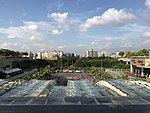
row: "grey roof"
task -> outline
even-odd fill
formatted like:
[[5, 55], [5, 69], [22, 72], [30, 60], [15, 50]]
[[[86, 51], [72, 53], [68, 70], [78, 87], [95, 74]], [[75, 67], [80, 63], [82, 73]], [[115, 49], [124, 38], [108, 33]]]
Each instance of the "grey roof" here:
[[136, 97], [138, 96], [132, 97], [100, 97], [78, 97], [80, 96], [69, 97], [65, 96], [67, 97], [8, 97], [6, 98], [0, 97], [0, 105], [61, 105], [71, 105], [69, 104], [78, 105], [144, 105], [150, 105], [150, 96], [146, 96]]
[[38, 80], [35, 79], [28, 81], [23, 84], [22, 85], [10, 90], [1, 96], [6, 97], [25, 97], [23, 96], [28, 97], [35, 97], [40, 96], [41, 92], [50, 85], [54, 84], [54, 81], [52, 80]]
[[140, 96], [144, 95], [142, 96], [150, 96], [150, 90], [144, 87], [138, 85], [130, 82], [130, 80], [112, 80], [108, 81], [108, 82], [122, 90], [127, 93], [131, 96], [136, 96], [136, 95]]
[[66, 95], [69, 96], [101, 96], [97, 88], [98, 87], [94, 87], [91, 82], [87, 79], [83, 79], [85, 80], [80, 80], [76, 81], [68, 80], [67, 87], [68, 90], [67, 91]]
[[8, 74], [9, 73], [16, 72], [17, 71], [21, 71], [21, 69], [17, 68], [15, 68], [10, 70], [4, 71], [3, 72]]

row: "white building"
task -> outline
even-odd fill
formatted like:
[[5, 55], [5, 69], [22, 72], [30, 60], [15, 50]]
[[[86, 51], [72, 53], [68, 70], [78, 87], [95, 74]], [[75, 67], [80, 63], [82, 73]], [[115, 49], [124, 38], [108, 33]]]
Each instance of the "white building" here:
[[130, 64], [131, 59], [127, 58], [119, 58], [118, 61], [123, 61], [127, 63], [125, 64]]
[[86, 51], [85, 56], [86, 57], [98, 57], [98, 51], [96, 50], [92, 50], [94, 49]]
[[116, 58], [122, 57], [118, 54], [121, 52], [116, 52], [115, 55], [116, 53]]
[[37, 59], [42, 59], [53, 60], [57, 60], [58, 58], [62, 58], [63, 54], [63, 52], [61, 51], [54, 51], [50, 52], [47, 51], [43, 52], [38, 52], [36, 58]]
[[109, 56], [109, 53], [106, 51], [99, 51], [98, 53], [98, 57], [100, 57], [104, 55], [105, 57]]
[[122, 57], [118, 54], [121, 52], [114, 52], [116, 53], [112, 53], [110, 56], [110, 57], [115, 58], [120, 58]]
[[39, 52], [36, 54], [36, 56], [37, 54], [36, 59], [42, 59], [42, 52]]
[[64, 53], [61, 51], [57, 51], [57, 53], [60, 59], [61, 58], [62, 58]]
[[31, 51], [27, 53], [29, 54], [27, 55], [22, 55], [22, 57], [26, 57], [30, 59], [33, 59], [34, 55]]
[[150, 75], [150, 71], [149, 73], [150, 67], [150, 57], [148, 56], [136, 56], [131, 58], [130, 67], [130, 72], [133, 73], [137, 74], [138, 76], [140, 73], [141, 76], [148, 75], [146, 74]]

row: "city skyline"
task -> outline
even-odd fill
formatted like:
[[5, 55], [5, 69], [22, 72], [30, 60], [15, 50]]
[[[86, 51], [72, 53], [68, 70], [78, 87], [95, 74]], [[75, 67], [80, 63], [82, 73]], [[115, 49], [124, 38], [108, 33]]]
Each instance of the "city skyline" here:
[[111, 0], [113, 1], [99, 0], [94, 1], [92, 0], [77, 0], [73, 1], [67, 0], [54, 0], [56, 1], [48, 0], [44, 0], [40, 1], [34, 0], [21, 0], [23, 1], [15, 0], [0, 0], [0, 48], [11, 49], [21, 51], [31, 51], [35, 52], [42, 51], [51, 51], [55, 50], [62, 51], [68, 51], [81, 54], [88, 50], [94, 49], [103, 51], [104, 50], [112, 52], [119, 51], [135, 50], [145, 48], [150, 48], [150, 29], [149, 25], [150, 19], [150, 0], [121, 0]]

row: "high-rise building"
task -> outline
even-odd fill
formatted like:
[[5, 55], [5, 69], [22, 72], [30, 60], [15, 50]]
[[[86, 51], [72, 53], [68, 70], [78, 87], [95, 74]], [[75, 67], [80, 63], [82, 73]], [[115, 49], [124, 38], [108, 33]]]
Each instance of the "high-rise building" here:
[[52, 60], [56, 60], [60, 58], [62, 58], [63, 54], [63, 52], [61, 51], [54, 51], [50, 52], [47, 51], [43, 52], [38, 52], [36, 55], [36, 59], [43, 59]]
[[98, 57], [98, 51], [96, 50], [92, 50], [94, 49], [86, 51], [85, 56], [86, 57]]
[[38, 52], [36, 55], [36, 59], [42, 59], [42, 52]]
[[106, 51], [99, 51], [98, 53], [98, 57], [105, 56], [105, 57], [109, 56], [109, 53]]
[[57, 52], [53, 51], [55, 52], [51, 52], [45, 51], [47, 52], [43, 52], [42, 55], [42, 59], [53, 60], [57, 60], [58, 59], [58, 55]]
[[22, 57], [26, 57], [30, 59], [33, 59], [34, 55], [31, 51], [30, 52], [29, 51], [27, 55], [22, 55]]

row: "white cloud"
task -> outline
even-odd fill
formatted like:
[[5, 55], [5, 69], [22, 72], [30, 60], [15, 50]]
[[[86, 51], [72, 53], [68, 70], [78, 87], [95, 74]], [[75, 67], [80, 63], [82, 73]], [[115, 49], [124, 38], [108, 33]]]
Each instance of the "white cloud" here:
[[134, 42], [130, 41], [131, 40], [127, 38], [123, 35], [121, 34], [118, 36], [112, 36], [114, 35], [106, 36], [97, 36], [100, 38], [97, 38], [90, 43], [91, 44], [90, 47], [91, 48], [99, 50], [100, 50], [115, 51], [121, 49], [126, 49], [126, 50], [131, 48], [133, 47], [133, 43]]
[[[44, 50], [48, 49], [53, 46], [53, 42], [48, 40], [50, 40], [50, 35], [51, 35], [53, 30], [56, 29], [55, 26], [54, 26], [47, 22], [43, 21], [37, 22], [29, 21], [25, 21], [22, 26], [13, 27], [5, 28], [0, 27], [0, 34], [8, 35], [6, 36], [9, 38], [13, 38], [15, 39], [13, 40], [8, 41], [12, 43], [13, 44], [9, 44], [8, 42], [0, 44], [0, 48], [4, 48], [6, 47], [12, 49], [23, 51], [28, 51], [30, 48], [33, 51], [38, 51], [42, 49]], [[18, 45], [14, 44], [14, 40], [17, 42], [19, 42]], [[4, 39], [3, 41], [5, 41]]]
[[92, 45], [97, 44], [95, 42], [91, 42]]
[[8, 38], [15, 38], [16, 36], [9, 35]]
[[15, 27], [3, 28], [1, 26], [0, 30], [0, 33], [8, 35], [7, 37], [10, 38], [18, 38], [26, 40], [35, 41], [35, 40], [40, 41], [43, 39], [40, 37], [45, 37], [51, 34], [53, 34], [54, 35], [64, 33], [62, 32], [66, 29], [60, 28], [59, 27], [59, 31], [57, 27], [58, 26], [51, 25], [50, 23], [43, 21], [36, 22], [30, 21], [25, 21], [22, 26]]
[[40, 32], [38, 31], [43, 31], [48, 32], [46, 31], [52, 30], [56, 27], [51, 24], [45, 21], [33, 22], [35, 21], [26, 21], [22, 23], [25, 25], [21, 26], [20, 25], [20, 29], [25, 30], [28, 32], [32, 32], [36, 31]]
[[97, 45], [98, 44], [98, 40], [95, 40], [91, 42], [91, 45]]
[[105, 40], [109, 42], [115, 41], [114, 42], [121, 40], [119, 41], [123, 40], [122, 41], [126, 40], [126, 37], [122, 35], [123, 36], [108, 36], [104, 37], [104, 41]]
[[142, 43], [145, 45], [150, 45], [150, 40], [146, 40]]
[[31, 41], [38, 42], [43, 40], [39, 37], [37, 37], [33, 35], [34, 36], [32, 36], [29, 38]]
[[129, 24], [131, 25], [127, 25], [120, 28], [120, 30], [126, 33], [126, 37], [138, 38], [149, 37], [150, 37], [150, 27], [149, 26], [145, 26], [138, 24]]
[[64, 33], [63, 32], [63, 30], [59, 30], [56, 29], [52, 30], [52, 34], [56, 35]]
[[149, 22], [150, 22], [150, 10], [145, 10], [147, 11], [141, 13], [143, 14], [145, 20]]
[[[41, 37], [42, 36], [46, 33], [49, 31], [47, 30], [52, 30], [53, 28], [51, 25], [45, 22], [23, 22], [23, 26], [14, 27], [4, 28], [0, 28], [0, 33], [2, 33], [8, 35], [9, 38], [15, 37], [28, 40], [29, 38], [30, 37], [34, 35], [37, 37]], [[38, 26], [39, 28], [41, 29], [37, 30]]]
[[56, 48], [61, 49], [62, 49], [66, 47], [66, 45], [61, 45], [63, 46], [59, 46]]
[[129, 12], [124, 9], [119, 10], [112, 8], [109, 9], [103, 13], [103, 14], [99, 16], [95, 16], [86, 20], [83, 24], [80, 25], [80, 29], [81, 31], [85, 31], [89, 28], [90, 28], [95, 25], [108, 25], [110, 24], [115, 25], [119, 26], [117, 25], [122, 25], [133, 22], [136, 18], [137, 17], [133, 14]]
[[150, 31], [147, 31], [143, 33], [143, 36], [146, 37], [150, 37]]
[[150, 7], [150, 0], [146, 0], [145, 3], [145, 4], [149, 9]]
[[123, 31], [130, 32], [128, 31], [133, 32], [137, 32], [135, 33], [140, 32], [146, 31], [150, 29], [150, 27], [145, 26], [138, 24], [129, 24], [131, 25], [126, 25], [122, 27], [120, 27], [120, 30]]
[[124, 44], [120, 47], [125, 48], [132, 48], [134, 46], [130, 43], [132, 42], [128, 42]]
[[35, 36], [31, 36], [30, 39], [31, 40], [35, 40], [37, 38]]
[[15, 43], [12, 45], [16, 46], [19, 44]]
[[37, 30], [38, 29], [38, 25], [33, 25], [35, 24], [31, 25], [28, 25], [27, 29], [28, 28], [30, 30]]
[[77, 47], [83, 47], [85, 45], [81, 44], [78, 44]]
[[10, 43], [6, 42], [1, 42], [0, 45], [1, 48], [10, 48], [10, 45], [13, 45], [9, 42]]
[[30, 47], [27, 45], [22, 45], [22, 48], [26, 50], [30, 50]]
[[61, 11], [62, 7], [63, 9], [64, 3], [61, 1], [56, 1], [58, 2], [50, 3], [47, 7], [47, 9], [51, 12], [56, 11], [54, 10]]
[[0, 41], [0, 48], [11, 49], [17, 49], [15, 48], [17, 45], [17, 43], [6, 42]]
[[53, 14], [48, 14], [48, 17], [54, 19], [56, 21], [61, 24], [65, 24], [66, 22], [67, 16], [68, 18], [68, 13], [51, 13]]

